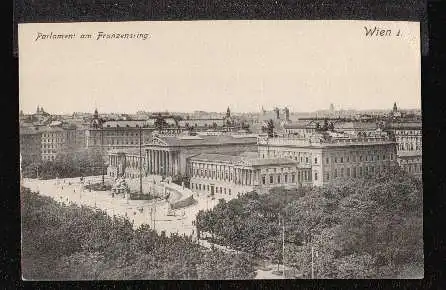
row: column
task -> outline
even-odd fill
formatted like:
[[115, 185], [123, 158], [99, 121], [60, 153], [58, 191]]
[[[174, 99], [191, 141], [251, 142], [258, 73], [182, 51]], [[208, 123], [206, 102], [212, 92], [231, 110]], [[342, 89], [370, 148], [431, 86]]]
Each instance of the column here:
[[166, 152], [168, 153], [169, 159], [169, 175], [172, 176], [173, 176], [173, 172], [172, 161], [172, 152], [170, 151]]
[[162, 150], [160, 152], [160, 171], [161, 175], [164, 175], [165, 173], [165, 152], [166, 151]]
[[158, 152], [158, 174], [162, 175], [163, 174], [162, 169], [163, 171], [163, 152], [164, 151], [160, 150]]
[[146, 157], [147, 171], [149, 175], [150, 173], [151, 168], [150, 159], [150, 150], [146, 150]]
[[172, 152], [173, 164], [173, 174], [176, 175], [177, 173], [177, 168], [176, 164], [177, 160], [177, 156], [176, 152]]
[[159, 174], [159, 154], [158, 150], [155, 150], [154, 153], [154, 157], [155, 155], [154, 160], [155, 158], [154, 162], [155, 170], [154, 172], [156, 175]]
[[164, 151], [164, 157], [165, 155], [164, 161], [165, 159], [164, 170], [164, 174], [167, 175], [169, 174], [168, 169], [169, 160], [168, 159], [168, 152], [166, 151]]
[[154, 174], [155, 170], [154, 154], [154, 150], [152, 149], [150, 149], [150, 155], [151, 171], [150, 170], [151, 174]]
[[166, 175], [170, 175], [169, 170], [169, 153], [166, 149], [165, 154], [165, 173]]
[[175, 172], [176, 174], [180, 174], [180, 156], [179, 152], [176, 152], [175, 155]]
[[174, 175], [173, 170], [173, 155], [171, 151], [169, 151], [169, 172], [172, 177]]
[[149, 173], [152, 174], [153, 174], [153, 151], [151, 148], [149, 151], [149, 164], [150, 168]]

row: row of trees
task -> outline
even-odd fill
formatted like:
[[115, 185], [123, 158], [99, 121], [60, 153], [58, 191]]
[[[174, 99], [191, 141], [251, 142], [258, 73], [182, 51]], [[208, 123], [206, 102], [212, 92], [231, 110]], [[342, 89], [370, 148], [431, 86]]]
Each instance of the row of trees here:
[[101, 175], [103, 170], [106, 170], [103, 155], [97, 150], [81, 150], [83, 151], [69, 152], [60, 152], [56, 157], [54, 161], [42, 161], [22, 164], [22, 173], [24, 177], [35, 178], [39, 177], [43, 179], [64, 178], [78, 177], [82, 176]]
[[[318, 252], [318, 257], [314, 259], [314, 267], [317, 278], [371, 278], [394, 277], [401, 275], [423, 276], [423, 234], [422, 183], [402, 172], [398, 171], [385, 176], [374, 179], [351, 180], [328, 187], [289, 190], [278, 188], [265, 195], [259, 195], [254, 192], [237, 199], [227, 202], [223, 200], [212, 210], [200, 212], [197, 217], [197, 226], [200, 231], [211, 232], [218, 242], [278, 262], [284, 260], [287, 265], [299, 269], [305, 277], [311, 277], [311, 247]], [[279, 216], [285, 220], [285, 257], [282, 257], [282, 244], [281, 227], [278, 223]], [[415, 269], [408, 274], [406, 269]]]
[[43, 197], [22, 187], [21, 191], [22, 209], [22, 274], [25, 279], [80, 280], [105, 279], [252, 279], [254, 274], [253, 266], [248, 256], [227, 254], [217, 250], [208, 250], [196, 244], [190, 237], [175, 235], [168, 237], [164, 234], [159, 235], [145, 225], [134, 231], [128, 219], [119, 217], [111, 218], [102, 211], [72, 205], [64, 206], [47, 197]]

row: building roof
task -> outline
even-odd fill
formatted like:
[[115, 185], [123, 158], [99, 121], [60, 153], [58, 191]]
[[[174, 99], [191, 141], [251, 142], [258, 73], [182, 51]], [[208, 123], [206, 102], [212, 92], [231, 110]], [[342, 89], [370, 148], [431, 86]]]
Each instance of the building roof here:
[[[121, 148], [119, 149], [112, 149], [107, 152], [110, 154], [114, 154], [123, 153], [127, 155], [139, 155], [140, 151], [140, 149], [138, 148]], [[145, 158], [145, 153], [143, 148], [142, 153], [142, 157]]]
[[298, 129], [313, 128], [316, 126], [315, 124], [308, 121], [299, 120], [293, 122], [284, 124], [284, 128], [287, 129]]
[[265, 159], [259, 158], [255, 158], [257, 159], [252, 159], [246, 160], [246, 164], [247, 163], [253, 166], [257, 166], [274, 165], [297, 165], [297, 162], [292, 160], [293, 159], [285, 158], [269, 158]]
[[116, 121], [106, 121], [102, 124], [104, 128], [109, 127], [141, 127], [145, 125], [149, 125], [149, 126], [154, 124], [154, 120], [120, 120]]
[[191, 160], [196, 161], [206, 161], [226, 163], [243, 165], [248, 166], [255, 166], [278, 165], [297, 165], [296, 161], [286, 158], [271, 158], [265, 159], [257, 157], [250, 157], [238, 155], [234, 156], [235, 155], [217, 154], [200, 154], [191, 158]]
[[256, 144], [257, 140], [257, 136], [244, 136], [222, 135], [216, 135], [218, 136], [210, 135], [197, 135], [193, 136], [161, 136], [154, 138], [155, 144], [156, 146], [156, 139], [158, 139], [163, 143], [168, 146], [178, 146], [182, 147], [187, 146], [216, 145], [233, 144]]
[[398, 151], [397, 154], [398, 157], [407, 157], [422, 156], [422, 151], [420, 150], [417, 150], [413, 151]]
[[194, 127], [196, 123], [198, 127], [202, 127], [206, 125], [208, 126], [212, 126], [214, 123], [218, 126], [220, 126], [224, 125], [224, 119], [217, 119], [209, 118], [203, 119], [205, 118], [201, 119], [192, 119], [180, 120], [178, 123], [179, 126], [184, 127], [187, 123], [190, 127]]
[[38, 129], [38, 130], [42, 132], [64, 132], [65, 130], [59, 127], [49, 127], [43, 126]]
[[64, 132], [65, 130], [59, 127], [53, 127], [39, 126], [36, 126], [32, 127], [20, 127], [19, 131], [20, 135], [31, 134], [38, 134], [44, 132]]
[[19, 129], [19, 134], [22, 135], [28, 135], [39, 134], [42, 132], [35, 127], [22, 127], [22, 125]]
[[336, 129], [349, 129], [370, 130], [377, 129], [378, 127], [376, 123], [372, 122], [336, 122], [334, 125]]
[[394, 122], [389, 124], [391, 129], [422, 129], [422, 123], [420, 122]]
[[243, 159], [241, 156], [235, 155], [215, 154], [207, 154], [203, 153], [192, 157], [190, 158], [191, 160], [200, 161], [211, 161], [215, 162], [234, 163], [238, 163], [243, 161]]

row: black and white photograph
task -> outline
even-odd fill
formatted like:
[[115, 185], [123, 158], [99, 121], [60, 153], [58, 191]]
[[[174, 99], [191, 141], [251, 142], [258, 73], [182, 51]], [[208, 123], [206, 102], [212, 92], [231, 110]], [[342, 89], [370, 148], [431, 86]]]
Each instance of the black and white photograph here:
[[18, 24], [21, 248], [21, 274], [24, 281], [127, 280], [380, 279], [424, 279], [421, 77], [421, 49], [420, 22], [355, 20], [202, 20], [198, 21], [167, 21], [24, 23]]

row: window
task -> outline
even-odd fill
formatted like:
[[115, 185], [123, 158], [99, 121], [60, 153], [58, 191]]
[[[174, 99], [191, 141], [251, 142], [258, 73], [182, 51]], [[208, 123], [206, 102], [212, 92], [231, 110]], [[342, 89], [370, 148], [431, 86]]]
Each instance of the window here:
[[350, 177], [350, 168], [347, 168], [347, 176]]
[[316, 156], [314, 159], [314, 163], [317, 164], [318, 162], [318, 160]]
[[334, 160], [335, 163], [337, 163], [337, 157], [335, 157]]
[[334, 172], [334, 177], [337, 178], [337, 169], [335, 169]]
[[262, 184], [265, 185], [266, 184], [266, 180], [265, 176], [262, 176]]
[[326, 164], [329, 164], [329, 158], [326, 158]]
[[294, 184], [295, 180], [295, 174], [292, 174], [292, 181]]
[[273, 182], [273, 176], [271, 174], [270, 179], [270, 184], [273, 184], [274, 180]]
[[341, 177], [344, 177], [344, 168], [341, 168]]
[[317, 180], [318, 179], [318, 175], [316, 171], [314, 174], [314, 180]]
[[340, 158], [340, 163], [343, 163], [343, 157]]
[[286, 173], [284, 176], [284, 182], [287, 183], [288, 181], [288, 176]]
[[306, 159], [306, 163], [309, 163], [309, 160], [307, 156]]
[[330, 179], [330, 175], [328, 171], [326, 174], [326, 180], [328, 181]]
[[281, 176], [279, 175], [277, 175], [277, 183], [281, 183]]

